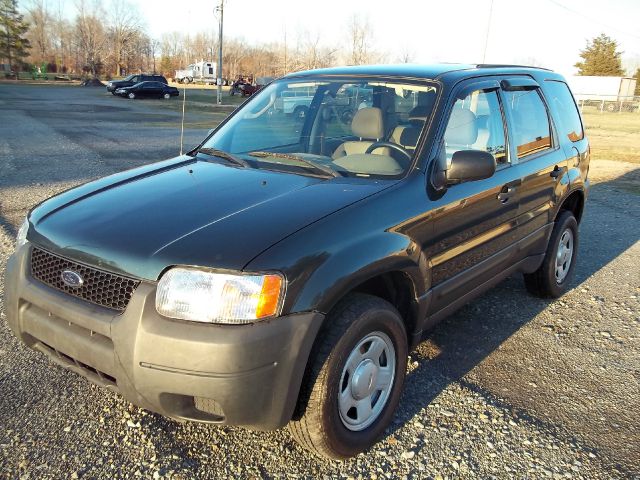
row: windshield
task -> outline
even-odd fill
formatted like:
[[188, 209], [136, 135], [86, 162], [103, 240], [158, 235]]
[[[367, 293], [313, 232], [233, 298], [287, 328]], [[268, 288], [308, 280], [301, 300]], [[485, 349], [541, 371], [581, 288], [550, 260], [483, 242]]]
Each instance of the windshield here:
[[134, 80], [135, 74], [130, 74], [132, 75], [129, 75], [122, 80], [125, 81], [131, 81], [133, 78]]
[[411, 165], [418, 140], [435, 104], [437, 88], [434, 84], [354, 79], [323, 79], [315, 81], [282, 79], [271, 84], [259, 92], [203, 145], [203, 149], [217, 149], [248, 161], [255, 167], [284, 169], [288, 166], [318, 174], [322, 172], [335, 172], [334, 176], [349, 176], [393, 178], [402, 176]]

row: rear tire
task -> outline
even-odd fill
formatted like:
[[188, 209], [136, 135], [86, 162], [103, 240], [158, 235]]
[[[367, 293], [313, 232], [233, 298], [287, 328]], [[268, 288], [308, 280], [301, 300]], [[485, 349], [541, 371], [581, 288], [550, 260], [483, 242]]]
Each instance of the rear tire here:
[[163, 96], [164, 99], [170, 99], [171, 95], [169, 93], [165, 93]]
[[534, 273], [524, 274], [525, 286], [530, 293], [541, 298], [558, 298], [566, 292], [573, 276], [576, 261], [579, 242], [578, 224], [572, 212], [564, 210], [557, 216], [542, 264]]
[[304, 448], [318, 455], [335, 459], [346, 459], [366, 450], [374, 444], [391, 422], [400, 399], [406, 370], [408, 351], [407, 335], [401, 316], [391, 304], [381, 298], [362, 294], [354, 294], [348, 296], [335, 307], [326, 320], [325, 326], [314, 346], [298, 401], [296, 412], [288, 427], [293, 438]]

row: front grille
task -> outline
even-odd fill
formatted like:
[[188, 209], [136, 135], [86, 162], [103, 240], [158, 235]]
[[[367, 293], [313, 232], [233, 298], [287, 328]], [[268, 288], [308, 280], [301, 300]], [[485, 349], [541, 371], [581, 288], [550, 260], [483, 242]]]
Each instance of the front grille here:
[[[103, 271], [74, 262], [34, 247], [31, 254], [31, 273], [33, 277], [54, 288], [76, 297], [100, 306], [121, 312], [125, 310], [135, 290], [140, 282], [135, 280]], [[77, 273], [83, 280], [82, 286], [72, 287], [63, 282], [61, 273], [67, 269]]]

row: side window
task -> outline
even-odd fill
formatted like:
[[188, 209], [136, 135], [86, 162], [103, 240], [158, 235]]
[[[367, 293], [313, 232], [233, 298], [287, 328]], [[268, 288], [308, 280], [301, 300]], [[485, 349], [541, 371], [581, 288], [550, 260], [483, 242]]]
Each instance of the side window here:
[[570, 141], [574, 142], [584, 139], [584, 134], [583, 127], [579, 113], [573, 97], [566, 83], [559, 81], [546, 81], [545, 84], [548, 95], [546, 95], [549, 102], [558, 113], [562, 125], [560, 129], [562, 134], [566, 134]]
[[138, 76], [136, 76], [131, 79], [131, 81], [134, 83], [140, 83], [138, 82], [142, 81], [140, 77]]
[[509, 164], [507, 153], [503, 118], [497, 91], [493, 90], [486, 91], [478, 90], [471, 93], [463, 99], [456, 100], [451, 113], [444, 136], [447, 164], [449, 164], [454, 153], [463, 150], [481, 150], [494, 154], [498, 167]]
[[509, 91], [504, 92], [506, 100], [506, 108], [510, 111], [511, 125], [517, 149], [517, 157], [521, 158], [551, 148], [551, 130], [548, 113], [538, 89]]

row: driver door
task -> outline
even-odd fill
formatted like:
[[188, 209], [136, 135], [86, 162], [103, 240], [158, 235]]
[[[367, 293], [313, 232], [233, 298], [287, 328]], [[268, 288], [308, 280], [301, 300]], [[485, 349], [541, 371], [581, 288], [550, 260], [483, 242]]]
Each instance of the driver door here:
[[459, 92], [450, 108], [447, 125], [441, 142], [440, 155], [441, 161], [450, 164], [453, 153], [462, 150], [483, 150], [495, 156], [497, 166], [496, 171], [490, 178], [448, 186], [447, 190], [434, 207], [432, 220], [434, 234], [425, 250], [431, 270], [433, 294], [429, 310], [430, 315], [441, 314], [445, 315], [463, 301], [465, 296], [506, 268], [511, 258], [510, 248], [516, 240], [517, 217], [519, 204], [518, 189], [520, 179], [516, 168], [512, 165], [505, 118], [498, 81], [485, 81], [465, 85]]

